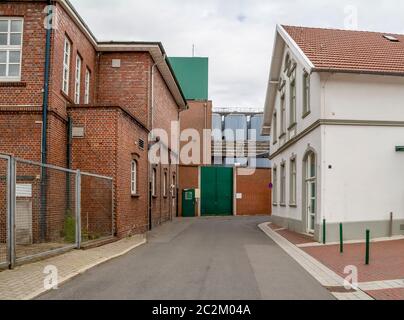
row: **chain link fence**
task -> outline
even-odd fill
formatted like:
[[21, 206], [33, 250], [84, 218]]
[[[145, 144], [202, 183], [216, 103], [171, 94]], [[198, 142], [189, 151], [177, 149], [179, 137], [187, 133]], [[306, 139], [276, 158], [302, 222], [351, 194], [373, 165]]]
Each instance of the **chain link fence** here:
[[[10, 267], [50, 255], [54, 255], [75, 248], [80, 248], [83, 242], [87, 242], [114, 236], [113, 191], [113, 182], [111, 178], [58, 167], [0, 155], [0, 208], [1, 212], [0, 221], [0, 263]], [[7, 229], [7, 220], [14, 228]]]

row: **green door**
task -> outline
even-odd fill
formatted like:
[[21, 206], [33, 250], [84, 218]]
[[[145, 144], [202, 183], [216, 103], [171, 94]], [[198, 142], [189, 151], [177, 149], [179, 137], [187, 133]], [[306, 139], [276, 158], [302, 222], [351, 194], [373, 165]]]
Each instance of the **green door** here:
[[233, 215], [233, 168], [223, 167], [201, 167], [201, 216], [229, 216]]
[[182, 201], [182, 205], [183, 217], [195, 217], [195, 190], [193, 189], [185, 189], [187, 190], [183, 190]]

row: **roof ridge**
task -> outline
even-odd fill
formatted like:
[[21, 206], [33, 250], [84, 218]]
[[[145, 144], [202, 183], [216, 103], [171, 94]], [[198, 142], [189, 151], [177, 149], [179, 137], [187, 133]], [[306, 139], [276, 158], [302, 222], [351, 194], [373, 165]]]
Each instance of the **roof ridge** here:
[[307, 29], [318, 30], [337, 31], [349, 32], [358, 33], [367, 33], [376, 34], [389, 35], [400, 36], [404, 36], [404, 34], [389, 32], [374, 31], [364, 30], [355, 30], [338, 28], [324, 27], [316, 27], [304, 26], [290, 25], [286, 25], [282, 24], [281, 26], [284, 28], [294, 28]]

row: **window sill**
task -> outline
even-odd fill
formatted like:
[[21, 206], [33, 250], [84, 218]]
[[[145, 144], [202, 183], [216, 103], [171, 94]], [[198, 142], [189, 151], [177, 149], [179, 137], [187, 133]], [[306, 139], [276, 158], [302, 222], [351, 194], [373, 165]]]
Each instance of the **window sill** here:
[[287, 207], [287, 205], [285, 204], [280, 204], [281, 207]]
[[134, 198], [140, 198], [140, 195], [138, 194], [132, 194], [131, 197]]
[[153, 200], [154, 199], [157, 199], [159, 197], [155, 195], [152, 195]]
[[291, 131], [296, 128], [297, 124], [295, 121], [294, 123], [289, 126], [288, 131]]
[[297, 208], [297, 204], [289, 204], [289, 207], [296, 208]]
[[0, 87], [25, 87], [27, 86], [26, 82], [16, 81], [10, 81], [4, 80], [6, 81], [0, 80]]
[[75, 104], [73, 100], [67, 95], [69, 94], [67, 94], [62, 90], [60, 90], [60, 92], [63, 98], [64, 98], [71, 104]]
[[273, 203], [272, 205], [277, 207], [279, 205], [277, 203]]
[[287, 132], [283, 133], [279, 136], [279, 139], [281, 139], [285, 137], [286, 137], [286, 133]]
[[302, 119], [304, 119], [310, 115], [311, 113], [311, 111], [307, 111], [309, 112], [304, 113], [302, 117]]

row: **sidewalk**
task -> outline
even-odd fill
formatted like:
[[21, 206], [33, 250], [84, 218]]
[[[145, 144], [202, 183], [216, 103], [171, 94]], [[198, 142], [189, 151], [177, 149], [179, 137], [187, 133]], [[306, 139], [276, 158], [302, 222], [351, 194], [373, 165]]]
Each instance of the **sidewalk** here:
[[14, 270], [7, 270], [0, 273], [0, 300], [30, 300], [48, 291], [44, 287], [44, 282], [45, 278], [44, 269], [48, 266], [56, 266], [58, 271], [59, 286], [76, 276], [81, 274], [98, 265], [123, 255], [138, 247], [146, 243], [145, 236], [141, 235], [125, 239], [97, 248], [91, 249], [84, 251], [78, 250], [72, 251], [62, 255], [38, 262], [19, 267]]
[[[404, 300], [404, 240], [400, 239], [387, 241], [383, 238], [380, 242], [377, 238], [371, 242], [371, 259], [369, 267], [365, 265], [365, 243], [347, 243], [344, 247], [344, 253], [340, 254], [339, 250], [339, 245], [334, 244], [328, 245], [323, 245], [318, 243], [314, 243], [312, 239], [305, 235], [298, 234], [272, 224], [265, 226], [271, 232], [265, 232], [271, 237], [280, 237], [290, 245], [294, 247], [303, 254], [306, 254], [312, 258], [325, 270], [329, 270], [329, 275], [335, 278], [340, 278], [340, 286], [343, 286], [343, 279], [348, 276], [344, 272], [345, 267], [350, 266], [355, 266], [358, 270], [359, 291], [377, 300]], [[338, 299], [348, 299], [353, 298], [351, 292], [333, 293]]]

